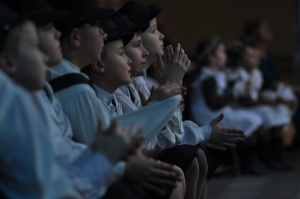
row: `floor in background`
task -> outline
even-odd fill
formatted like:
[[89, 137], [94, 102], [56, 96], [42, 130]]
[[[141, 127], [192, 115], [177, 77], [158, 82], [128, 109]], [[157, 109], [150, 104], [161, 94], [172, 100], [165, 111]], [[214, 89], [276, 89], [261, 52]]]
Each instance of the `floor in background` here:
[[293, 170], [285, 172], [275, 172], [271, 174], [264, 176], [255, 176], [243, 175], [238, 177], [228, 176], [229, 175], [224, 176], [214, 177], [209, 181], [208, 186], [207, 199], [300, 199], [300, 151], [296, 152], [293, 152], [291, 162], [293, 166]]

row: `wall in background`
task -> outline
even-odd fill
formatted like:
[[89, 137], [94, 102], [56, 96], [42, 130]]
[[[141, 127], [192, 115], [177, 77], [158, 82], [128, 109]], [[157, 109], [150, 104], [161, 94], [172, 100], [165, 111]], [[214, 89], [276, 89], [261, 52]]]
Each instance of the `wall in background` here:
[[183, 1], [165, 0], [138, 0], [145, 5], [154, 4], [161, 5], [164, 9], [164, 13], [166, 20], [165, 34], [174, 42], [181, 42], [184, 48], [192, 49], [199, 40], [215, 34], [219, 34], [226, 43], [242, 35], [243, 33], [243, 26], [247, 20], [255, 18], [264, 18], [268, 20], [274, 31], [274, 41], [270, 47], [275, 54], [283, 56], [291, 55], [293, 48], [293, 42], [294, 38], [293, 25], [295, 9], [294, 1], [290, 0], [285, 1], [281, 0], [247, 0], [208, 0], [187, 0]]
[[[288, 79], [293, 72], [293, 66], [294, 32], [294, 22], [296, 10], [296, 0], [290, 0], [225, 0], [149, 0], [137, 0], [145, 5], [156, 4], [164, 8], [163, 14], [165, 19], [166, 24], [162, 31], [173, 44], [180, 42], [187, 53], [191, 56], [199, 40], [214, 35], [218, 35], [222, 38], [224, 42], [229, 42], [239, 37], [243, 34], [243, 29], [244, 25], [249, 19], [262, 18], [267, 19], [271, 26], [274, 32], [274, 41], [269, 47], [275, 55], [277, 60], [277, 64], [283, 75]], [[111, 7], [116, 9], [123, 4], [127, 0], [97, 0], [102, 7]]]

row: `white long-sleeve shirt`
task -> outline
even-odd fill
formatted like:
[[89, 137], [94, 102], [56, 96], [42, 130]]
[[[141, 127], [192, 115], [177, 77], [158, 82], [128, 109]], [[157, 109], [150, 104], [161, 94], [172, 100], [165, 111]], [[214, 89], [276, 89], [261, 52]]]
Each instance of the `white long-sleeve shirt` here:
[[[181, 105], [178, 108], [164, 130], [157, 136], [159, 145], [165, 147], [169, 147], [174, 146], [180, 144], [188, 144], [190, 145], [203, 144], [209, 141], [210, 137], [211, 130], [211, 126], [208, 124], [201, 127], [191, 121], [182, 121], [182, 116]], [[144, 78], [145, 77], [138, 77], [132, 79], [132, 83], [136, 89], [142, 91], [146, 98], [150, 98], [150, 92], [149, 87]]]
[[[125, 94], [125, 96], [129, 97], [130, 98], [130, 102], [132, 102], [135, 106], [136, 107], [139, 109], [143, 108], [142, 107], [140, 98], [138, 93], [133, 84], [128, 84], [130, 85], [123, 86], [118, 88], [118, 90]], [[129, 106], [129, 110], [125, 112], [128, 112], [133, 108]], [[125, 108], [126, 110], [126, 107]]]
[[1, 105], [0, 114], [0, 174], [1, 178], [0, 183], [0, 191], [8, 198], [29, 198], [33, 199], [48, 198], [81, 198], [70, 179], [57, 162], [55, 154], [51, 140], [48, 136], [48, 130], [45, 126], [40, 114], [31, 99], [30, 94], [15, 84], [5, 75], [0, 70], [0, 101]]
[[[97, 97], [95, 92], [89, 85], [83, 84], [78, 84], [62, 90], [55, 93], [56, 98], [62, 103], [63, 110], [68, 117], [70, 121], [73, 131], [74, 136], [74, 140], [86, 144], [90, 144], [94, 139], [98, 124], [98, 120], [101, 120], [106, 127], [109, 124], [110, 120], [105, 108], [102, 104]], [[72, 63], [64, 59], [61, 63], [53, 67], [49, 68], [49, 73], [47, 79], [49, 81], [56, 78], [66, 74], [75, 73], [79, 73], [88, 78], [85, 74], [81, 73], [78, 67]]]
[[[53, 141], [54, 149], [57, 158], [61, 163], [69, 165], [69, 169], [75, 166], [79, 169], [81, 174], [89, 181], [90, 187], [88, 187], [79, 181], [79, 189], [87, 189], [86, 193], [89, 197], [94, 196], [97, 198], [103, 196], [109, 186], [117, 180], [121, 178], [125, 170], [124, 162], [120, 162], [112, 167], [111, 165], [105, 157], [99, 153], [94, 154], [88, 146], [84, 144], [74, 142], [72, 139], [72, 128], [70, 123], [63, 111], [60, 103], [55, 97], [51, 87], [47, 82], [44, 91], [35, 92], [35, 104], [41, 112], [41, 116], [46, 114], [49, 116], [47, 121], [44, 121], [48, 124], [48, 128], [50, 132], [50, 136]], [[77, 179], [76, 173], [72, 174], [73, 178]], [[73, 165], [72, 161], [77, 162]]]
[[[140, 102], [136, 104], [141, 104], [137, 91], [131, 93], [135, 93], [133, 97], [129, 92], [126, 93], [130, 96], [125, 96], [121, 90], [125, 88], [125, 91], [128, 91], [128, 87], [131, 86], [135, 90], [134, 86], [132, 85], [128, 85], [120, 88], [112, 94], [108, 93], [99, 87], [94, 85], [99, 99], [106, 107], [108, 112], [114, 112], [109, 116], [113, 117], [117, 116], [118, 121], [122, 124], [126, 126], [133, 123], [137, 124], [142, 129], [148, 145], [150, 149], [154, 148], [157, 144], [156, 134], [159, 133], [172, 116], [177, 108], [180, 102], [180, 96], [174, 96], [174, 98], [159, 102], [156, 101], [151, 103], [146, 107], [139, 109], [134, 102]], [[113, 106], [112, 100], [115, 101]], [[127, 115], [123, 115], [123, 111]], [[122, 105], [125, 103], [125, 106]]]
[[[95, 135], [98, 123], [98, 119], [102, 121], [104, 125], [108, 125], [110, 121], [109, 115], [106, 109], [101, 102], [97, 97], [95, 92], [90, 85], [82, 84], [75, 85], [55, 93], [55, 97], [58, 99], [62, 106], [63, 111], [69, 119], [72, 128], [73, 134], [73, 139], [78, 142], [88, 145], [95, 139]], [[108, 172], [108, 168], [106, 164], [101, 164], [101, 166], [99, 162], [98, 168], [103, 170], [102, 174], [104, 175], [101, 182], [101, 186], [98, 187], [100, 191], [100, 195], [103, 195], [108, 186], [119, 178], [121, 178], [125, 171], [125, 162], [119, 162], [112, 168], [114, 175], [110, 172]], [[66, 74], [75, 73], [79, 73], [88, 78], [85, 74], [81, 73], [78, 67], [67, 60], [63, 60], [61, 63], [56, 66], [49, 68], [48, 81]], [[95, 172], [94, 176], [99, 176], [100, 173], [96, 174]], [[71, 133], [66, 133], [64, 134], [68, 135]]]

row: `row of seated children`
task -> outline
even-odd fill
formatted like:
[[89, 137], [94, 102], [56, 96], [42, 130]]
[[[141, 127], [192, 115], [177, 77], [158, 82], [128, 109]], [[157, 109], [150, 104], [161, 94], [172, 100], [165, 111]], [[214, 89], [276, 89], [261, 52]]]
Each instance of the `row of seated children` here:
[[[199, 43], [195, 59], [196, 59], [198, 66], [190, 84], [190, 113], [191, 117], [197, 124], [202, 125], [216, 115], [222, 112], [226, 115], [225, 119], [220, 122], [221, 125], [243, 129], [247, 137], [246, 141], [237, 148], [240, 154], [242, 171], [245, 173], [256, 174], [266, 174], [275, 169], [285, 170], [290, 168], [283, 155], [284, 150], [282, 138], [286, 128], [291, 122], [291, 118], [296, 98], [288, 87], [282, 88], [277, 91], [266, 90], [262, 90], [263, 78], [258, 68], [260, 60], [260, 54], [254, 44], [253, 39], [247, 38], [236, 43], [227, 50], [224, 43], [216, 36]], [[200, 112], [204, 114], [197, 114]], [[225, 66], [229, 63], [229, 66]]]
[[[191, 63], [179, 44], [175, 50], [170, 46], [163, 47], [163, 35], [157, 30], [155, 17], [163, 10], [150, 10], [137, 2], [129, 1], [116, 14], [113, 10], [99, 8], [94, 0], [25, 0], [7, 0], [0, 3], [1, 48], [0, 61], [1, 92], [0, 99], [3, 105], [1, 112], [1, 194], [7, 198], [180, 198], [205, 198], [207, 181], [217, 166], [211, 154], [204, 149], [203, 144], [209, 143], [216, 148], [223, 150], [243, 141], [245, 136], [242, 130], [217, 125], [224, 118], [221, 113], [202, 127], [190, 121], [182, 121], [181, 95], [185, 94], [186, 89], [181, 87], [181, 81]], [[146, 69], [155, 62], [163, 84], [160, 88], [148, 88], [143, 78]], [[123, 126], [119, 126], [113, 118], [117, 119]], [[166, 147], [164, 151], [158, 147]], [[137, 126], [131, 126], [134, 122]]]

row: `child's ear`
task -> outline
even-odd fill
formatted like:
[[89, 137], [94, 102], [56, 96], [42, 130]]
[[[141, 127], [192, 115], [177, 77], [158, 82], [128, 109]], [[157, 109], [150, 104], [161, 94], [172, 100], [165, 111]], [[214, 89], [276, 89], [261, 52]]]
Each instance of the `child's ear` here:
[[68, 41], [71, 47], [74, 48], [78, 48], [80, 47], [79, 34], [79, 30], [80, 29], [76, 28], [72, 30], [68, 36]]
[[0, 67], [4, 72], [10, 76], [14, 75], [16, 73], [17, 69], [17, 67], [12, 58], [10, 54], [3, 52], [0, 55]]
[[94, 71], [99, 74], [103, 74], [105, 71], [104, 66], [100, 61], [96, 63], [93, 63], [91, 64]]

